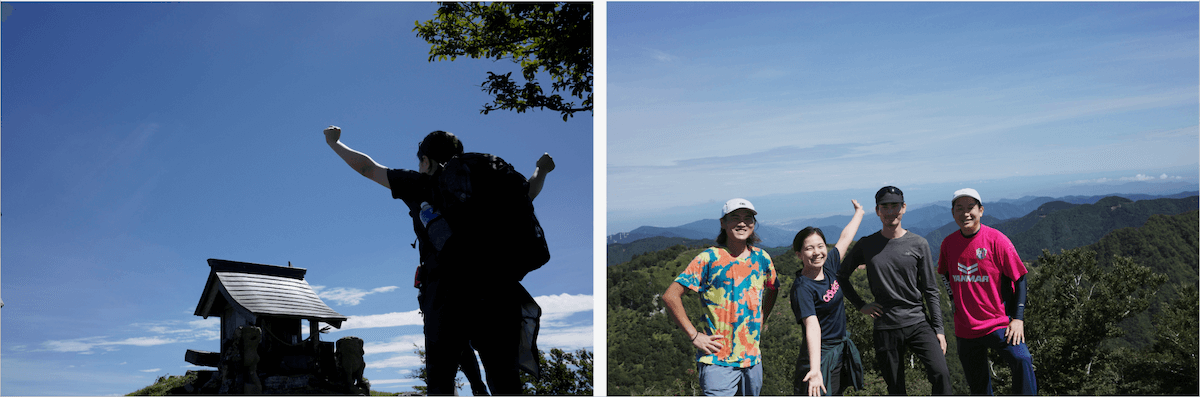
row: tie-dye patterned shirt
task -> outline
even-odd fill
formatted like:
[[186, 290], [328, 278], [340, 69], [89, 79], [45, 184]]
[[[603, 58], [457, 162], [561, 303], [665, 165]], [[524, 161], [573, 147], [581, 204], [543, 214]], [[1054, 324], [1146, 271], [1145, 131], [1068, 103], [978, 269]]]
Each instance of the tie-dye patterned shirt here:
[[762, 300], [765, 288], [776, 290], [778, 286], [777, 274], [768, 253], [758, 248], [750, 247], [750, 256], [740, 260], [731, 256], [724, 248], [711, 247], [694, 258], [674, 282], [699, 293], [706, 315], [708, 334], [724, 336], [722, 349], [714, 354], [702, 355], [698, 352], [697, 359], [701, 363], [743, 368], [754, 366], [760, 362], [759, 340], [762, 323]]

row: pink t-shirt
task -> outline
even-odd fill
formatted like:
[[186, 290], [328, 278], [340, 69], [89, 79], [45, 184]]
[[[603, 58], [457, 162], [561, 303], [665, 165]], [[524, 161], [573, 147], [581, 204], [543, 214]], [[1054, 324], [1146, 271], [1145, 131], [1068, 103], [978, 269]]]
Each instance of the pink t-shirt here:
[[967, 239], [957, 230], [944, 239], [940, 248], [937, 273], [948, 275], [950, 289], [953, 295], [955, 336], [971, 339], [982, 337], [1008, 325], [1010, 321], [1005, 311], [1000, 292], [1001, 274], [1011, 279], [1008, 288], [1013, 288], [1011, 282], [1026, 274], [1027, 270], [1009, 239], [1003, 233], [982, 224], [979, 232]]

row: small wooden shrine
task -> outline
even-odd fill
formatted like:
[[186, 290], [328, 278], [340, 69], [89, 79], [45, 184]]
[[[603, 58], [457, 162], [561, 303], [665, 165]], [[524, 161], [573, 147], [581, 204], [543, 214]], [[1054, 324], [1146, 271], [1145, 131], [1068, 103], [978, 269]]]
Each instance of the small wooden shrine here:
[[[213, 316], [221, 317], [221, 352], [186, 351], [185, 360], [194, 365], [219, 368], [214, 371], [188, 371], [198, 378], [182, 392], [206, 394], [369, 394], [369, 386], [363, 378], [363, 341], [356, 337], [342, 337], [337, 343], [320, 341], [321, 322], [339, 329], [347, 318], [327, 306], [304, 279], [307, 269], [213, 259], [209, 259], [210, 273], [194, 314], [206, 318]], [[304, 338], [302, 326], [306, 320], [308, 327], [308, 337]]]

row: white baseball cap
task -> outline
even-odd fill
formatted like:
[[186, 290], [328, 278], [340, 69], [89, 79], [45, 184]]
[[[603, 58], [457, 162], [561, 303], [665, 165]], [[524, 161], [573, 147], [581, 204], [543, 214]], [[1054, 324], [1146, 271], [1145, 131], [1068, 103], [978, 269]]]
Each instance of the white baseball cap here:
[[740, 198], [735, 198], [730, 200], [729, 200], [724, 204], [722, 212], [722, 218], [726, 215], [738, 209], [744, 208], [749, 209], [755, 216], [757, 213], [754, 207], [748, 200]]
[[955, 191], [955, 192], [950, 205], [953, 205], [954, 201], [961, 197], [971, 197], [975, 199], [982, 206], [982, 201], [979, 194], [975, 189], [969, 188], [965, 188]]

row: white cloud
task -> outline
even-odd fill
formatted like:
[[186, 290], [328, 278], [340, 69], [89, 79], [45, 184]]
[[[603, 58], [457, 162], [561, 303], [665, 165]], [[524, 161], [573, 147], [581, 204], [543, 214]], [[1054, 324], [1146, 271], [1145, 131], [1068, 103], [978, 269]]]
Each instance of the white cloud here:
[[[364, 355], [367, 359], [367, 367], [373, 369], [390, 368], [415, 368], [421, 366], [419, 358], [414, 352], [414, 348], [424, 348], [424, 336], [420, 334], [398, 336], [387, 342], [377, 343], [365, 343], [364, 348]], [[593, 349], [593, 336], [594, 328], [590, 325], [561, 328], [544, 327], [540, 330], [537, 343], [540, 349], [547, 352], [553, 348], [557, 348], [568, 351], [572, 351], [582, 348]], [[368, 358], [381, 353], [384, 357], [372, 360]]]
[[120, 346], [131, 346], [146, 347], [177, 343], [186, 343], [201, 340], [219, 340], [220, 319], [215, 316], [208, 319], [199, 319], [185, 322], [176, 320], [145, 323], [135, 323], [130, 325], [143, 333], [155, 334], [152, 336], [142, 336], [119, 339], [98, 336], [64, 340], [54, 340], [43, 342], [42, 347], [39, 351], [70, 352], [81, 354], [94, 354], [95, 350], [112, 351], [118, 351]]
[[1184, 178], [1180, 176], [1171, 176], [1164, 173], [1157, 177], [1143, 174], [1139, 174], [1132, 176], [1113, 178], [1104, 177], [1095, 179], [1079, 180], [1068, 182], [1066, 184], [1095, 184], [1118, 183], [1131, 182], [1154, 181], [1181, 180]]
[[423, 325], [423, 320], [419, 310], [404, 312], [395, 312], [382, 314], [361, 316], [348, 316], [348, 320], [344, 322], [340, 331], [352, 329], [374, 328], [417, 325]]
[[651, 58], [657, 61], [666, 63], [667, 62], [672, 62], [677, 61], [678, 57], [669, 53], [660, 50], [654, 49], [647, 49]]
[[391, 341], [378, 343], [364, 343], [364, 355], [369, 355], [383, 353], [412, 353], [416, 347], [423, 347], [424, 343], [424, 334], [415, 334], [411, 335], [405, 335], [393, 338]]
[[218, 340], [220, 333], [219, 329], [220, 325], [220, 317], [210, 317], [206, 319], [199, 319], [188, 321], [180, 321], [176, 320], [147, 323], [135, 323], [130, 325], [136, 328], [141, 328], [148, 332], [163, 335], [170, 335], [176, 338], [178, 342], [188, 342], [198, 340]]
[[116, 351], [118, 346], [140, 346], [142, 347], [169, 344], [179, 342], [179, 340], [170, 338], [150, 337], [136, 337], [119, 340], [107, 340], [103, 337], [91, 337], [70, 340], [48, 341], [43, 343], [43, 351], [66, 352], [73, 352], [81, 354], [92, 354], [94, 349], [101, 349], [107, 351]]
[[404, 384], [410, 384], [415, 383], [420, 381], [417, 379], [387, 379], [379, 380], [373, 379], [369, 381], [373, 385], [381, 385]]
[[566, 313], [571, 314], [579, 312], [592, 311], [594, 306], [593, 295], [571, 295], [565, 294], [541, 296], [533, 298], [542, 307], [544, 316], [551, 313], [556, 314]]
[[[424, 348], [424, 334], [409, 334], [395, 337], [386, 342], [374, 343], [369, 342], [364, 344], [364, 358], [369, 369], [392, 368], [415, 368], [421, 365], [419, 357], [413, 352], [417, 347]], [[374, 359], [372, 355], [382, 354], [385, 356]], [[377, 384], [373, 379], [371, 384]]]
[[421, 364], [419, 357], [411, 353], [407, 355], [397, 355], [381, 360], [367, 361], [367, 368], [371, 369], [394, 368], [415, 368], [420, 366]]
[[[186, 321], [177, 320], [130, 324], [135, 328], [152, 335], [115, 339], [101, 336], [43, 342], [39, 351], [74, 353], [87, 355], [102, 351], [116, 351], [123, 346], [145, 347], [188, 342], [219, 339], [220, 318], [216, 317]], [[579, 326], [565, 322], [568, 317], [577, 313], [593, 311], [593, 295], [573, 295], [565, 294], [540, 296], [534, 298], [543, 309], [542, 326], [539, 336], [539, 345], [547, 349], [554, 347], [569, 349], [592, 346], [592, 325]], [[384, 343], [369, 343], [363, 347], [366, 354], [394, 353], [393, 357], [375, 361], [371, 365], [377, 368], [419, 366], [419, 361], [412, 352], [414, 343], [423, 347], [424, 339], [422, 334], [400, 336]], [[424, 325], [419, 309], [413, 311], [349, 317], [340, 330]], [[390, 286], [352, 293], [358, 298], [347, 300], [359, 302], [364, 295], [393, 291], [396, 287]], [[351, 290], [339, 288], [330, 292], [344, 293]], [[20, 350], [24, 346], [16, 346], [12, 349]]]
[[[593, 295], [573, 295], [565, 294], [540, 296], [534, 298], [543, 309], [538, 345], [544, 352], [554, 348], [572, 351], [582, 348], [593, 348], [593, 338], [594, 330], [592, 325], [567, 324], [566, 319], [574, 314], [592, 311], [594, 307]], [[372, 369], [393, 368], [418, 368], [421, 364], [413, 349], [424, 347], [424, 334], [409, 334], [395, 337], [386, 342], [374, 343], [367, 342], [364, 346], [364, 355], [368, 357], [367, 366]], [[418, 311], [365, 316], [352, 316], [342, 329], [386, 327], [424, 324]]]
[[42, 343], [46, 350], [60, 352], [88, 352], [98, 344], [94, 341], [98, 339], [94, 337], [92, 338], [87, 338], [71, 340], [53, 341], [49, 341]]
[[[535, 301], [543, 308], [542, 324], [556, 322], [576, 313], [592, 311], [594, 304], [592, 295], [573, 295], [565, 294], [534, 297]], [[354, 329], [423, 325], [423, 320], [419, 310], [404, 312], [395, 312], [382, 314], [359, 316], [348, 316], [347, 320], [339, 331]]]
[[209, 317], [211, 318], [189, 321], [188, 324], [194, 328], [219, 328], [220, 324], [220, 317]]
[[577, 313], [588, 312], [592, 311], [594, 307], [593, 295], [569, 295], [564, 293], [559, 295], [553, 295], [536, 297], [535, 299], [543, 311], [541, 319], [541, 324], [543, 331], [549, 327], [559, 327], [568, 326], [564, 322], [567, 318]]
[[574, 327], [559, 329], [543, 330], [539, 334], [537, 343], [539, 348], [545, 352], [553, 348], [558, 348], [567, 351], [573, 351], [582, 348], [594, 349], [593, 328], [592, 325]]
[[111, 342], [105, 342], [106, 345], [121, 345], [144, 346], [153, 346], [165, 344], [175, 343], [176, 339], [169, 339], [154, 337], [136, 337], [132, 338], [128, 338], [124, 340]]
[[149, 373], [153, 373], [160, 372], [161, 370], [161, 368], [153, 368], [155, 369], [139, 370], [139, 372]]
[[398, 288], [397, 286], [391, 286], [381, 287], [366, 291], [355, 288], [343, 288], [339, 287], [326, 290], [326, 287], [313, 285], [313, 289], [321, 299], [326, 300], [333, 301], [340, 305], [354, 306], [359, 304], [365, 296], [378, 293], [384, 293], [392, 291]]

